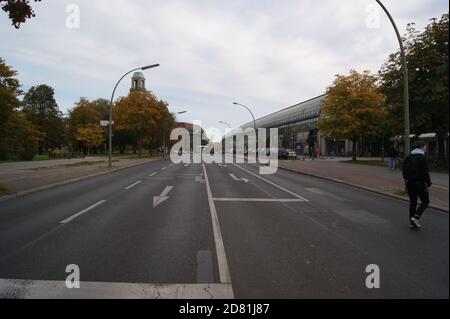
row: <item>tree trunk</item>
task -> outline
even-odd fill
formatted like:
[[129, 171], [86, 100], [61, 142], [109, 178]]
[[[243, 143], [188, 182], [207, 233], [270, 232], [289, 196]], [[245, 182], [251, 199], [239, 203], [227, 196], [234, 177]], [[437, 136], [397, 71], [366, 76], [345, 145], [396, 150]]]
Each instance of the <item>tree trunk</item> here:
[[355, 161], [357, 160], [357, 139], [353, 139], [352, 142], [352, 160]]
[[138, 156], [141, 157], [142, 155], [142, 141], [139, 141], [138, 146]]
[[[440, 166], [444, 166], [448, 168], [449, 165], [448, 160], [448, 155], [449, 154], [445, 154], [445, 140], [440, 133], [437, 135], [438, 153], [438, 165]], [[448, 149], [447, 152], [448, 153]]]

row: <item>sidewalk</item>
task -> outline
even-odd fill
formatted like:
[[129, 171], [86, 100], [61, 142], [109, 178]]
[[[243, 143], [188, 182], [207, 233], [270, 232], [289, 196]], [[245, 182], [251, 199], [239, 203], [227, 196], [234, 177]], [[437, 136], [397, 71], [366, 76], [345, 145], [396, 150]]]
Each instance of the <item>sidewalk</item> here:
[[[338, 181], [343, 183], [361, 187], [367, 189], [397, 197], [407, 198], [407, 194], [404, 193], [404, 182], [400, 171], [391, 171], [386, 167], [348, 163], [344, 162], [346, 159], [319, 159], [314, 161], [310, 160], [280, 161], [278, 167], [300, 173]], [[434, 186], [430, 189], [430, 197], [432, 206], [442, 210], [449, 211], [449, 175], [442, 173], [431, 173], [431, 178]]]
[[[95, 175], [105, 174], [109, 172], [107, 158], [103, 157], [88, 157], [84, 159], [70, 159], [28, 162], [24, 162], [6, 163], [0, 164], [0, 197], [13, 194], [21, 194], [53, 185], [67, 182]], [[150, 158], [146, 157], [141, 158], [135, 157], [121, 157], [117, 158], [113, 158], [113, 166], [112, 170], [116, 170], [137, 165], [143, 164], [150, 161], [159, 160], [159, 157]]]

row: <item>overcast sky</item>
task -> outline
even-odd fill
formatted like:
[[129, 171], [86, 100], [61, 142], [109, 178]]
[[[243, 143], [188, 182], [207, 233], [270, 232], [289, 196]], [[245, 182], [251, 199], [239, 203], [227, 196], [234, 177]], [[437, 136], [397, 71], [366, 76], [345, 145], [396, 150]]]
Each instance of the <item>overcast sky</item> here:
[[[233, 100], [250, 106], [259, 117], [324, 93], [336, 74], [346, 74], [350, 69], [378, 71], [389, 54], [397, 50], [398, 44], [389, 21], [373, 0], [299, 0], [295, 1], [239, 0], [182, 0], [178, 1], [118, 0], [82, 0], [78, 1], [45, 0], [34, 5], [37, 16], [17, 30], [12, 27], [5, 13], [0, 12], [0, 56], [17, 71], [24, 90], [38, 84], [47, 84], [54, 87], [58, 104], [64, 113], [82, 96], [92, 99], [110, 97], [114, 84], [123, 73], [138, 66], [157, 63], [161, 64], [161, 68], [145, 71], [147, 88], [169, 103], [171, 111], [187, 110], [188, 113], [179, 117], [180, 121], [201, 120], [204, 127], [220, 127], [219, 120], [225, 121], [235, 127], [249, 121], [251, 116], [244, 110], [232, 105]], [[404, 1], [384, 0], [403, 35], [407, 22], [414, 22], [421, 31], [431, 17], [439, 17], [448, 10], [447, 0], [412, 0]], [[76, 4], [80, 10], [80, 28], [69, 28], [73, 11], [66, 13], [69, 4]], [[118, 96], [128, 94], [131, 80], [125, 79], [118, 90]]]

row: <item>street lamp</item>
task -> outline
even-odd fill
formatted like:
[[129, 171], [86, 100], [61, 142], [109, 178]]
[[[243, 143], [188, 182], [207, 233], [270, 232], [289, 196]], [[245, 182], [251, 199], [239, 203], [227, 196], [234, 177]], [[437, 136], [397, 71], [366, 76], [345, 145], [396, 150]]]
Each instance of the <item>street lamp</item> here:
[[109, 164], [109, 168], [112, 168], [112, 110], [114, 98], [115, 93], [118, 86], [123, 79], [129, 74], [136, 71], [141, 70], [143, 70], [142, 71], [161, 66], [158, 64], [152, 64], [154, 65], [150, 65], [134, 69], [128, 72], [121, 77], [115, 86], [111, 97], [109, 112]]
[[249, 107], [243, 104], [237, 102], [233, 102], [234, 106], [235, 105], [241, 106], [248, 110], [252, 117], [253, 118], [254, 128], [256, 136], [256, 154], [258, 154], [258, 133], [256, 123], [255, 117], [253, 113]]
[[219, 121], [219, 123], [224, 125], [231, 129], [232, 129], [231, 125], [224, 121]]
[[408, 72], [407, 61], [402, 39], [397, 27], [393, 18], [385, 6], [381, 2], [380, 0], [375, 0], [381, 7], [387, 15], [392, 24], [396, 34], [400, 47], [402, 63], [403, 67], [404, 93], [404, 127], [404, 135], [405, 153], [405, 157], [409, 155], [410, 147], [410, 125], [409, 102], [409, 93]]

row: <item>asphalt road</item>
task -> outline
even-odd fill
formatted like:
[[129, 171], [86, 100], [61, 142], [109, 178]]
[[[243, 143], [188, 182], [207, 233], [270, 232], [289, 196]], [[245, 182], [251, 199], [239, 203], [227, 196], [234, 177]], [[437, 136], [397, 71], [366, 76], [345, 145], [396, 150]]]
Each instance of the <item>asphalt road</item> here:
[[[274, 175], [258, 175], [258, 166], [249, 164], [228, 165], [172, 164], [168, 161], [157, 161], [21, 197], [0, 203], [0, 297], [27, 298], [77, 297], [169, 298], [449, 298], [449, 215], [435, 210], [428, 210], [423, 219], [422, 231], [410, 230], [408, 222], [408, 205], [404, 202], [339, 184], [280, 170]], [[68, 289], [65, 284], [67, 264], [80, 267], [81, 289]], [[366, 267], [373, 264], [380, 268], [380, 289], [366, 288]]]

